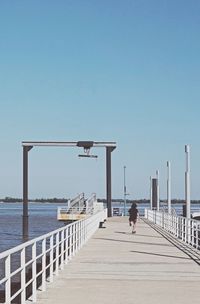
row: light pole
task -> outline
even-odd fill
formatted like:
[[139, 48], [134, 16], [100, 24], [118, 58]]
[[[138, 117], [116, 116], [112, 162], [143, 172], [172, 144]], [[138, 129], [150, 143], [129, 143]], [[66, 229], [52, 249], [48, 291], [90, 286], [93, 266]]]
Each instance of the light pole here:
[[124, 166], [124, 217], [126, 214], [126, 197], [127, 193], [126, 192], [126, 166]]
[[159, 170], [156, 171], [157, 185], [157, 211], [159, 211], [160, 207], [160, 201], [159, 186]]
[[189, 220], [191, 218], [190, 211], [190, 147], [189, 145], [185, 145], [186, 160], [186, 164], [185, 181], [185, 192], [186, 208], [186, 216]]
[[167, 195], [168, 209], [168, 213], [171, 214], [171, 165], [170, 161], [167, 161]]

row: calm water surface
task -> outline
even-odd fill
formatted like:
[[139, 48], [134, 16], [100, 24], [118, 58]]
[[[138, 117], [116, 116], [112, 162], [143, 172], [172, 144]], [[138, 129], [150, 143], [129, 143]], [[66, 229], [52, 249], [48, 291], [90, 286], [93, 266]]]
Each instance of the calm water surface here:
[[[0, 252], [4, 251], [17, 245], [22, 242], [22, 211], [23, 203], [0, 203]], [[54, 230], [58, 228], [63, 227], [64, 223], [57, 221], [57, 208], [60, 206], [66, 206], [66, 204], [42, 203], [29, 203], [29, 238], [31, 239]], [[144, 204], [138, 204], [138, 207], [140, 215], [144, 215], [144, 209], [149, 208], [149, 204], [148, 203]], [[182, 204], [176, 204], [172, 206], [176, 209], [178, 215], [182, 214]], [[191, 205], [192, 212], [196, 211], [200, 211], [200, 204]], [[123, 203], [118, 204], [114, 204], [113, 207], [120, 207], [123, 213]], [[130, 205], [127, 205], [127, 211], [130, 207]]]
[[[22, 210], [23, 206], [22, 203], [0, 203], [0, 252], [15, 246], [22, 242]], [[31, 239], [54, 230], [63, 226], [62, 222], [57, 221], [57, 206], [65, 206], [65, 204], [41, 203], [29, 203], [29, 235]]]

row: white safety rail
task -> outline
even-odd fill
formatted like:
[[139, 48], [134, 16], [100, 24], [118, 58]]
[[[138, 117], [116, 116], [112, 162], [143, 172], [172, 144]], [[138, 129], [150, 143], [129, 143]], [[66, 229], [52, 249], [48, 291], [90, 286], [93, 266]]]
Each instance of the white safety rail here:
[[[0, 302], [5, 304], [18, 303], [24, 304], [28, 298], [33, 302], [36, 302], [38, 289], [45, 291], [47, 282], [53, 282], [54, 276], [57, 276], [64, 266], [81, 248], [99, 227], [101, 223], [105, 221], [107, 217], [107, 209], [105, 209], [83, 220], [77, 221], [54, 231], [29, 241], [9, 250], [0, 253], [0, 265], [1, 269], [0, 280], [1, 295], [3, 290], [5, 294], [3, 301], [3, 303], [1, 298]], [[19, 280], [18, 285], [12, 283], [17, 279]], [[13, 261], [15, 261], [14, 269], [13, 268]], [[16, 261], [18, 257], [18, 264]]]
[[177, 216], [173, 214], [165, 213], [167, 212], [161, 211], [151, 210], [145, 209], [145, 218], [167, 231], [175, 237], [192, 246], [195, 250], [200, 250], [200, 221], [186, 218], [181, 216]]
[[93, 213], [94, 209], [94, 203], [97, 202], [96, 194], [94, 192], [91, 197], [86, 200], [85, 205], [86, 209], [86, 213]]
[[85, 201], [83, 193], [76, 198], [72, 201], [74, 203], [70, 203], [68, 207], [58, 207], [57, 210], [57, 219], [60, 220], [77, 220], [85, 217], [85, 215], [90, 215], [94, 213], [96, 213], [94, 208], [94, 204], [98, 202], [97, 201], [96, 194], [92, 194], [92, 196], [86, 200]]
[[81, 208], [82, 205], [83, 207], [84, 201], [84, 193], [79, 193], [81, 194], [77, 194], [79, 195], [74, 198], [75, 199], [70, 200], [69, 204], [69, 208]]
[[70, 210], [66, 207], [58, 207], [57, 210], [57, 219], [60, 215], [71, 214], [69, 215], [74, 214], [93, 214], [93, 208], [76, 207], [74, 207], [70, 208]]

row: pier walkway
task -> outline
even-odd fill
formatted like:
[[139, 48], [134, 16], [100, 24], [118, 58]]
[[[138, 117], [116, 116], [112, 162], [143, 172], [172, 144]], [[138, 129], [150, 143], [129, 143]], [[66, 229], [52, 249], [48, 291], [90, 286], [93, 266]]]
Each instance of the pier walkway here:
[[175, 246], [141, 219], [138, 222], [136, 234], [131, 234], [131, 230], [129, 226], [127, 217], [113, 217], [108, 219], [104, 226], [107, 228], [98, 230], [88, 242], [72, 260], [65, 267], [59, 274], [53, 283], [47, 284], [47, 291], [39, 293], [37, 303], [40, 304], [62, 304], [66, 303], [75, 304], [150, 304], [158, 303], [165, 304], [181, 304], [190, 303], [194, 304], [199, 303], [200, 297], [200, 266], [186, 254]]

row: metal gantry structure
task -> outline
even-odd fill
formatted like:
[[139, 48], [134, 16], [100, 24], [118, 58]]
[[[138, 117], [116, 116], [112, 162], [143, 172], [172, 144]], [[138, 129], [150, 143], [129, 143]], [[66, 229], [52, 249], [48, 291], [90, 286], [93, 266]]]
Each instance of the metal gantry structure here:
[[86, 157], [95, 157], [89, 154], [91, 148], [106, 148], [106, 194], [108, 213], [108, 217], [112, 217], [111, 198], [112, 200], [111, 191], [111, 154], [116, 147], [116, 142], [106, 142], [84, 141], [22, 141], [23, 151], [23, 237], [25, 240], [28, 236], [28, 152], [34, 147], [65, 147], [63, 148], [72, 147], [83, 147]]

